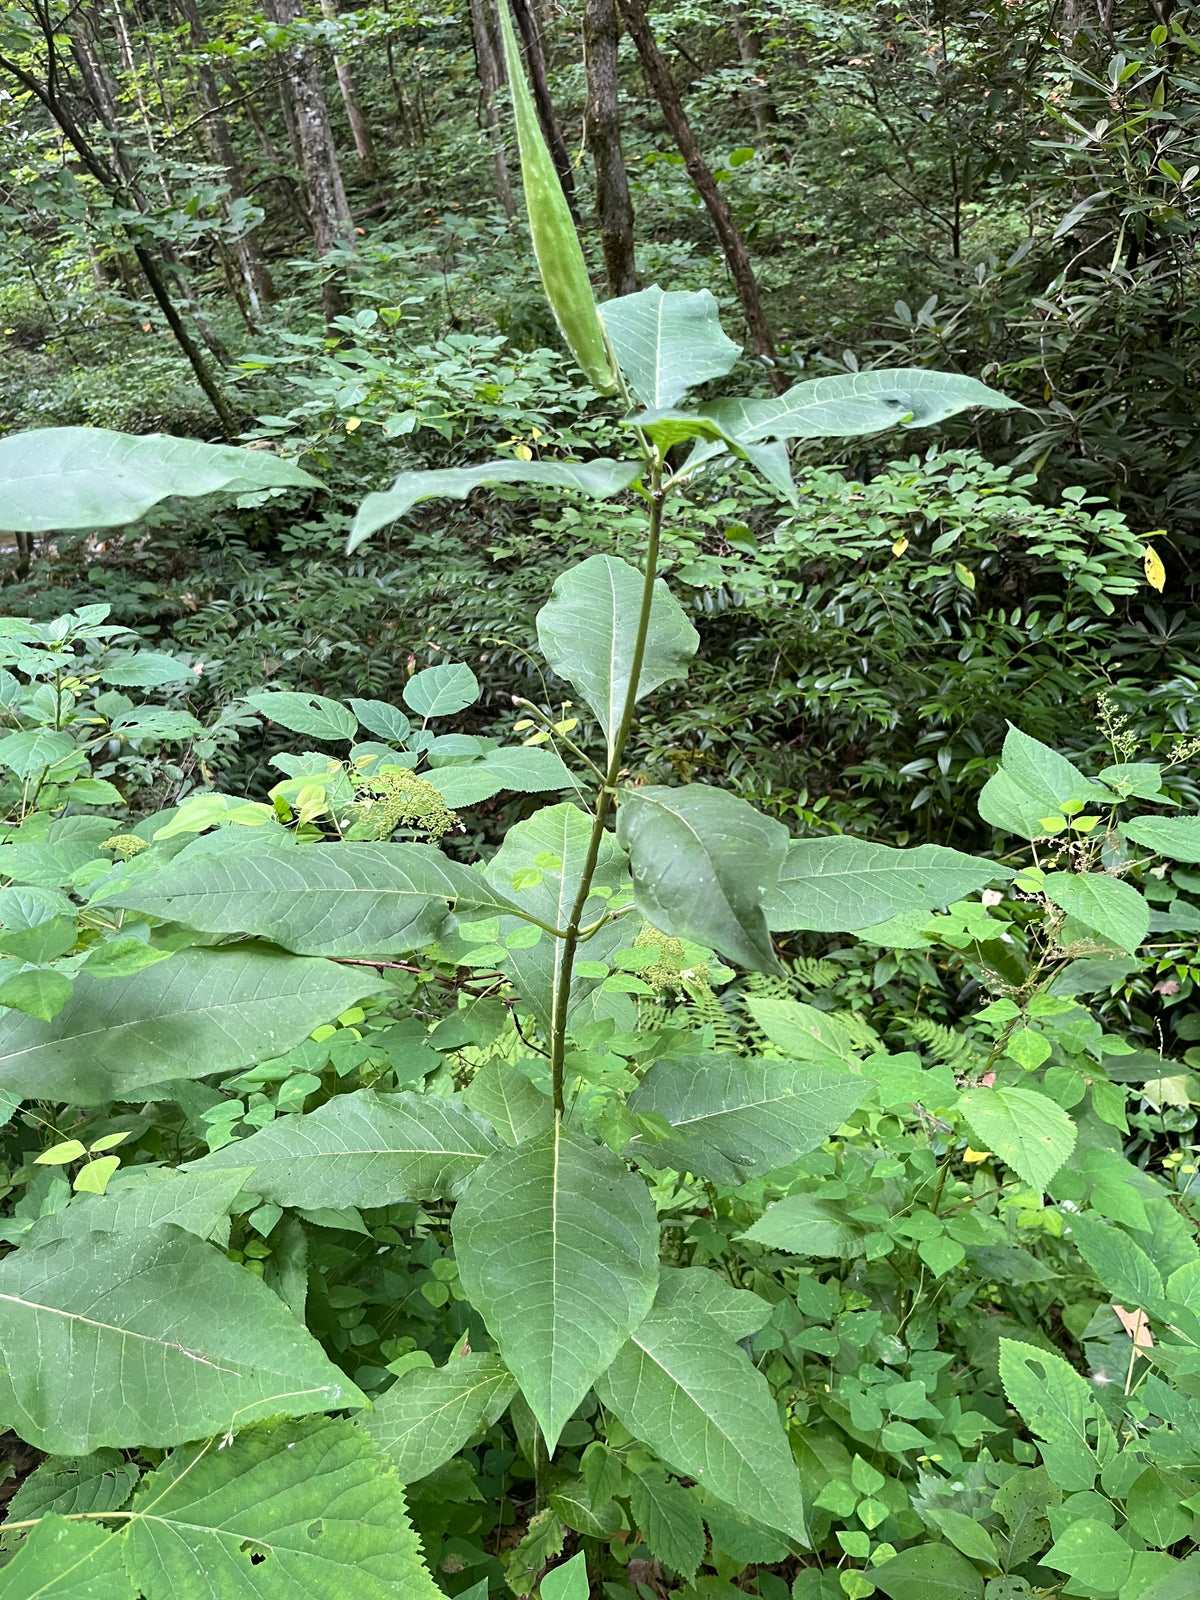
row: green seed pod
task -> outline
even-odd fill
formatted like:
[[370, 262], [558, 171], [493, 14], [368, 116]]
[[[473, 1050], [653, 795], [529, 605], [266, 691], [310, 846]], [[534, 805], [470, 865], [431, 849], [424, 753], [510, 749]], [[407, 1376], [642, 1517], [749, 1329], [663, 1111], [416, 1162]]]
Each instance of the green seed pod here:
[[576, 228], [539, 125], [506, 0], [500, 0], [498, 9], [519, 145], [523, 184], [533, 244], [546, 296], [568, 347], [594, 387], [603, 395], [615, 392], [616, 383]]

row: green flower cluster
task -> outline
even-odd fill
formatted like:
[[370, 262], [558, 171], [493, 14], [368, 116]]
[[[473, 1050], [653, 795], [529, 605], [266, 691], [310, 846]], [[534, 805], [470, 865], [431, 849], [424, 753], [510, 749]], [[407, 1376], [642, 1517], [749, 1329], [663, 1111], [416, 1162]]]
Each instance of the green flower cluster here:
[[358, 798], [351, 808], [355, 821], [347, 836], [359, 839], [385, 840], [401, 825], [423, 832], [430, 841], [436, 841], [459, 825], [459, 816], [446, 805], [441, 794], [428, 779], [403, 768], [390, 768], [370, 775], [355, 776], [352, 781]]

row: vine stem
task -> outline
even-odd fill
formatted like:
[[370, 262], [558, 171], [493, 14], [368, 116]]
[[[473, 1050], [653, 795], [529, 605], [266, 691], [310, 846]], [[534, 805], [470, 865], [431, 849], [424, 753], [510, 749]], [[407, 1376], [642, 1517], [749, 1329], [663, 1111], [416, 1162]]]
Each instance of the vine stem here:
[[665, 498], [661, 461], [653, 460], [649, 493], [649, 523], [643, 587], [629, 679], [620, 721], [612, 739], [604, 784], [599, 791], [585, 860], [577, 892], [562, 939], [561, 955], [554, 987], [551, 1021], [551, 1076], [555, 1113], [561, 1117], [564, 1111], [564, 1065], [567, 1021], [572, 975], [585, 907], [589, 899], [607, 819], [612, 806], [633, 720], [650, 623]]

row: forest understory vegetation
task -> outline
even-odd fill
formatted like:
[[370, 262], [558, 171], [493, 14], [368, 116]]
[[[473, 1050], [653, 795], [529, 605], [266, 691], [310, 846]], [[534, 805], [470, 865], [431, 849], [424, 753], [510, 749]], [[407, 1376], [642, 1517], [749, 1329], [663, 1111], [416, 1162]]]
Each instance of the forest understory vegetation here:
[[0, 1600], [1192, 1600], [1200, 1591], [1200, 839], [1197, 17], [1171, 0], [949, 3], [469, 0], [426, 10], [334, 0], [15, 0], [0, 27]]

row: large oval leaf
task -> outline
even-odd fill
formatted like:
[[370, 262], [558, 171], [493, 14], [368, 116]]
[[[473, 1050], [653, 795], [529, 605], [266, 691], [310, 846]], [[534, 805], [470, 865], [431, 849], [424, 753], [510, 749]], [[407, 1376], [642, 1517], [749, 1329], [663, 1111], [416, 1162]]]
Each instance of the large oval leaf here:
[[654, 409], [674, 407], [691, 388], [729, 373], [740, 357], [739, 347], [721, 329], [717, 302], [709, 291], [665, 291], [656, 286], [606, 302], [599, 310], [621, 369], [643, 404]]
[[307, 1038], [314, 1028], [384, 986], [378, 976], [366, 969], [295, 957], [249, 943], [230, 949], [187, 949], [126, 979], [93, 978], [82, 972], [75, 980], [73, 997], [49, 1023], [9, 1011], [0, 1018], [0, 1088], [21, 1099], [49, 1099], [83, 1105], [127, 1097], [135, 1089], [174, 1078], [198, 1078], [282, 1054]]
[[[617, 557], [596, 555], [565, 572], [555, 582], [551, 598], [537, 614], [538, 641], [550, 668], [571, 683], [595, 713], [610, 745], [625, 707], [633, 659], [635, 634], [644, 584], [643, 574]], [[639, 675], [637, 699], [644, 697], [665, 682], [685, 677], [700, 637], [661, 578], [655, 582], [645, 651]]]
[[644, 1183], [606, 1148], [559, 1125], [546, 1135], [491, 1157], [468, 1183], [453, 1216], [453, 1235], [463, 1288], [499, 1345], [504, 1362], [517, 1379], [552, 1451], [571, 1414], [652, 1305], [658, 1274], [658, 1231], [654, 1206]]
[[172, 1226], [159, 1226], [137, 1234], [82, 1235], [45, 1248], [18, 1250], [0, 1263], [0, 1412], [25, 1440], [53, 1454], [82, 1454], [101, 1446], [167, 1446], [272, 1416], [298, 1415], [366, 1402], [354, 1385], [331, 1363], [285, 1305], [260, 1279], [228, 1260], [220, 1250]]
[[906, 911], [928, 912], [953, 903], [994, 880], [1010, 878], [1010, 869], [934, 844], [902, 851], [846, 835], [793, 841], [790, 845], [778, 881], [766, 899], [767, 924], [774, 930], [808, 929], [829, 932], [849, 932], [872, 927]]
[[695, 783], [677, 788], [649, 786], [624, 792], [618, 816], [617, 835], [628, 851], [638, 911], [652, 924], [669, 934], [694, 940], [753, 970], [778, 971], [763, 907], [778, 878], [789, 842], [786, 829], [735, 795]]
[[229, 1144], [189, 1165], [188, 1172], [211, 1172], [227, 1167], [254, 1167], [253, 1190], [275, 1204], [305, 1208], [379, 1207], [410, 1199], [432, 1199], [454, 1196], [499, 1144], [488, 1123], [454, 1100], [405, 1092], [383, 1095], [367, 1089], [335, 1097], [311, 1113], [281, 1117], [246, 1139]]
[[807, 1544], [800, 1476], [768, 1384], [739, 1347], [728, 1341], [714, 1321], [690, 1308], [658, 1304], [635, 1331], [595, 1387], [602, 1403], [613, 1411], [626, 1428], [676, 1470], [702, 1483], [707, 1491], [742, 1513]]
[[75, 528], [108, 528], [136, 521], [158, 502], [171, 496], [194, 497], [218, 492], [237, 493], [276, 487], [322, 487], [319, 480], [270, 452], [209, 444], [157, 434], [140, 437], [88, 427], [60, 427], [34, 430], [0, 439], [0, 500], [6, 529], [35, 533]]
[[676, 1168], [719, 1183], [736, 1185], [788, 1164], [817, 1147], [863, 1101], [871, 1085], [861, 1076], [816, 1065], [714, 1056], [670, 1057], [652, 1064], [627, 1104], [632, 1114], [654, 1112], [672, 1125], [672, 1136], [656, 1144], [636, 1137], [626, 1153], [656, 1168]]

